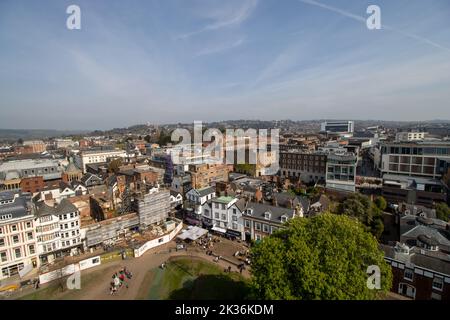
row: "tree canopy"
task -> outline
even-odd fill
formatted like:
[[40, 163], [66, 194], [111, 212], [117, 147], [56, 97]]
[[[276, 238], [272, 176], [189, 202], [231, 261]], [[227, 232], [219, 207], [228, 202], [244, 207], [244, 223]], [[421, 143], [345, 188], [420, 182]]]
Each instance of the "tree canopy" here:
[[438, 203], [436, 206], [436, 214], [437, 218], [445, 221], [448, 222], [450, 218], [450, 209], [446, 203]]
[[122, 158], [118, 158], [113, 160], [108, 164], [108, 172], [113, 173], [118, 173], [119, 171], [120, 166], [122, 166], [123, 162]]
[[[376, 239], [362, 227], [361, 223], [348, 217], [327, 213], [310, 219], [296, 218], [288, 222], [285, 229], [281, 229], [253, 246], [251, 250], [252, 258], [252, 279], [251, 284], [254, 296], [263, 299], [299, 299], [303, 300], [320, 299], [332, 300], [339, 299], [376, 299], [380, 293], [385, 293], [390, 289], [392, 281], [392, 274], [390, 266], [384, 261], [384, 254], [378, 247]], [[367, 267], [371, 265], [378, 265], [381, 271], [381, 290], [369, 289], [367, 285], [368, 274]]]
[[358, 193], [354, 193], [347, 198], [338, 205], [335, 213], [352, 217], [354, 217], [364, 224], [367, 230], [369, 231], [378, 238], [380, 237], [384, 230], [384, 226], [382, 218], [382, 213], [386, 206], [384, 198], [377, 198], [376, 202], [372, 202], [368, 197], [362, 194]]

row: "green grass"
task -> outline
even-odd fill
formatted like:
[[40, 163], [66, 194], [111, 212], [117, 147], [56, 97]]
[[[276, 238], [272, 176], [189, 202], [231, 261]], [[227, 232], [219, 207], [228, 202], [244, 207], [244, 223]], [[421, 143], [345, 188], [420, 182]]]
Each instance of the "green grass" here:
[[[218, 265], [204, 261], [200, 259], [180, 258], [175, 258], [166, 263], [167, 267], [163, 270], [159, 268], [150, 270], [145, 279], [144, 287], [149, 288], [140, 292], [140, 297], [150, 299], [171, 299], [175, 300], [188, 299], [205, 299], [209, 300], [222, 299], [244, 299], [248, 293], [248, 287], [246, 282], [243, 277], [236, 273], [224, 273]], [[148, 293], [144, 295], [145, 290]]]

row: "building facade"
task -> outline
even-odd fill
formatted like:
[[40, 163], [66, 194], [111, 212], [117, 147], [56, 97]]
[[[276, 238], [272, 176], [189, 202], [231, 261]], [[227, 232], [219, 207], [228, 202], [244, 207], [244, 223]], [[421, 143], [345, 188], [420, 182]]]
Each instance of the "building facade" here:
[[34, 229], [34, 217], [31, 204], [31, 198], [23, 195], [3, 191], [0, 195], [0, 267], [1, 271], [0, 276], [0, 280], [13, 276], [39, 266], [39, 262], [37, 258], [37, 246], [36, 237]]
[[280, 172], [282, 177], [289, 178], [299, 179], [304, 182], [308, 183], [313, 181], [317, 182], [325, 179], [326, 171], [327, 154], [322, 152], [304, 152], [294, 151], [292, 152], [280, 152]]
[[75, 162], [77, 166], [82, 169], [83, 173], [86, 173], [86, 165], [96, 163], [104, 163], [111, 159], [122, 158], [127, 158], [127, 153], [122, 150], [85, 150], [87, 151], [82, 151], [77, 155], [75, 157]]
[[355, 191], [356, 179], [356, 174], [357, 158], [354, 154], [350, 153], [342, 153], [340, 154], [329, 154], [327, 158], [326, 167], [326, 187], [332, 189], [353, 192]]
[[442, 174], [439, 169], [440, 160], [450, 161], [450, 142], [433, 142], [424, 141], [420, 142], [391, 142], [383, 144], [381, 151], [381, 167], [380, 169], [383, 174], [394, 174], [423, 177], [440, 178]]

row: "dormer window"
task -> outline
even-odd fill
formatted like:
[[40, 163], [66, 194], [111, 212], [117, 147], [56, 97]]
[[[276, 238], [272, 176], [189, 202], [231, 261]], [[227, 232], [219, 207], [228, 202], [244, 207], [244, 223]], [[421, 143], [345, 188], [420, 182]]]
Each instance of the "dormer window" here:
[[283, 215], [282, 217], [281, 215], [281, 222], [283, 223], [287, 222], [288, 219], [287, 216]]
[[253, 209], [247, 209], [246, 212], [246, 214], [251, 215], [252, 215], [253, 211]]
[[266, 220], [270, 220], [271, 218], [271, 213], [270, 212], [266, 212], [264, 213], [264, 217]]

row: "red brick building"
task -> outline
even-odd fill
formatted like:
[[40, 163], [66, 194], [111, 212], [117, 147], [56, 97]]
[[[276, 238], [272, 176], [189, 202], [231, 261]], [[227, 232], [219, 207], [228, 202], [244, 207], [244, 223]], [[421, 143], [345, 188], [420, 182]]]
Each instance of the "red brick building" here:
[[28, 192], [33, 193], [42, 191], [44, 189], [45, 185], [44, 181], [42, 176], [35, 176], [37, 177], [33, 177], [23, 178], [20, 183], [20, 187], [23, 192]]

